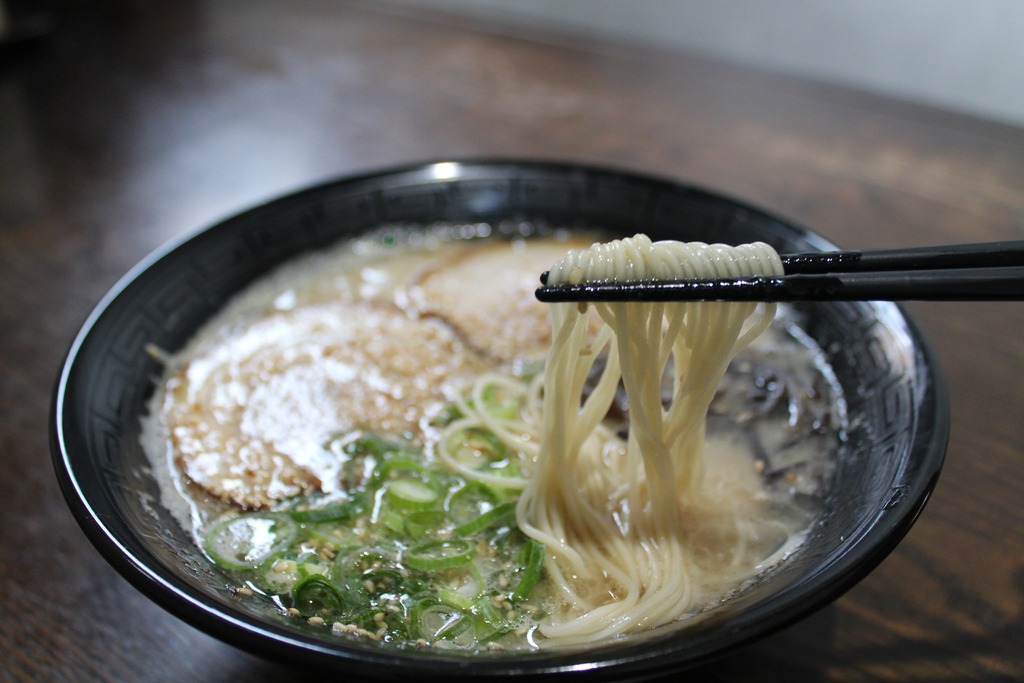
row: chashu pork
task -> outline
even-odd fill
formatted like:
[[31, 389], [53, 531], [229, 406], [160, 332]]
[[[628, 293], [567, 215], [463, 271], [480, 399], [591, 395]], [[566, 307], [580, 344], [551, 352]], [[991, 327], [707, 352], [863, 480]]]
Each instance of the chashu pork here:
[[186, 362], [170, 376], [160, 414], [177, 463], [189, 480], [214, 496], [247, 508], [262, 508], [298, 494], [332, 490], [338, 486], [340, 462], [323, 445], [336, 433], [366, 426], [392, 433], [416, 432], [422, 420], [445, 403], [444, 389], [457, 379], [480, 370], [480, 359], [445, 325], [433, 319], [412, 319], [400, 311], [366, 304], [334, 302], [275, 312], [259, 320], [231, 326], [204, 340]]
[[540, 284], [539, 276], [572, 248], [584, 248], [591, 243], [582, 241], [522, 241], [500, 241], [468, 247], [443, 260], [436, 261], [412, 278], [402, 293], [402, 304], [421, 316], [439, 318], [456, 330], [461, 338], [481, 354], [499, 361], [505, 361], [524, 356], [541, 357], [550, 348], [551, 330], [548, 307], [536, 299], [534, 292]]

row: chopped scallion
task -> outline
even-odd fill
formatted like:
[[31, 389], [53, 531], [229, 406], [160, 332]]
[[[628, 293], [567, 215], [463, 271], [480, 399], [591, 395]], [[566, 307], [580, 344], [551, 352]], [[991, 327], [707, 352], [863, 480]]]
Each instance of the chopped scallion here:
[[412, 622], [416, 633], [420, 637], [430, 641], [437, 639], [453, 640], [466, 633], [474, 625], [472, 616], [457, 608], [441, 603], [437, 598], [425, 598], [414, 605], [411, 611]]
[[403, 530], [407, 536], [414, 540], [420, 540], [437, 531], [443, 528], [447, 521], [447, 516], [444, 511], [437, 509], [430, 509], [412, 512], [405, 517]]
[[438, 592], [438, 599], [444, 604], [461, 610], [464, 612], [470, 612], [474, 607], [474, 603], [473, 599], [455, 590], [447, 588], [441, 588]]
[[304, 616], [338, 615], [345, 609], [345, 602], [338, 587], [325, 577], [319, 574], [312, 574], [297, 582], [292, 590], [292, 598], [293, 606]]
[[397, 507], [407, 510], [420, 510], [432, 507], [438, 501], [439, 493], [422, 481], [409, 478], [401, 478], [390, 482], [387, 486], [386, 492], [387, 500]]
[[516, 506], [514, 502], [504, 502], [493, 507], [467, 522], [456, 527], [454, 531], [457, 535], [466, 536], [474, 534], [487, 528], [507, 521], [514, 518]]
[[504, 459], [507, 455], [507, 449], [503, 442], [490, 431], [481, 427], [472, 426], [453, 432], [447, 439], [447, 448], [454, 458], [467, 467], [475, 469], [491, 462]]
[[529, 597], [541, 576], [546, 550], [544, 545], [534, 539], [530, 539], [523, 550], [524, 563], [519, 582], [510, 597], [514, 600], [522, 600]]
[[203, 548], [211, 559], [219, 566], [236, 571], [256, 569], [271, 555], [288, 547], [296, 537], [298, 530], [296, 524], [288, 517], [271, 513], [253, 513], [230, 518], [213, 526], [206, 535], [203, 541]]
[[451, 495], [446, 506], [452, 521], [458, 526], [468, 523], [497, 505], [499, 499], [497, 494], [489, 487], [479, 482], [469, 482]]
[[365, 507], [365, 503], [360, 497], [331, 503], [322, 507], [290, 511], [291, 518], [298, 523], [321, 523], [347, 520], [361, 513]]
[[471, 561], [473, 553], [473, 548], [469, 541], [458, 539], [439, 539], [424, 542], [410, 548], [405, 557], [406, 564], [414, 569], [425, 570], [436, 570], [456, 567]]

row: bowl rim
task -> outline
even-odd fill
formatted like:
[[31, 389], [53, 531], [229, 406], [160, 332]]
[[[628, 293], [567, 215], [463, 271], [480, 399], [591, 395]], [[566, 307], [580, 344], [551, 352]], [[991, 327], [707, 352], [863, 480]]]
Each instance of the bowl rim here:
[[[543, 169], [608, 174], [687, 190], [717, 198], [773, 220], [813, 238], [823, 248], [835, 248], [820, 235], [741, 200], [674, 179], [615, 167], [555, 161], [497, 158], [453, 159], [411, 163], [340, 176], [272, 198], [169, 240], [139, 261], [106, 292], [83, 322], [65, 354], [52, 395], [49, 426], [52, 461], [61, 491], [77, 523], [97, 550], [131, 585], [174, 616], [225, 642], [252, 653], [300, 665], [374, 675], [376, 666], [399, 664], [383, 677], [407, 676], [411, 670], [439, 678], [470, 676], [479, 680], [519, 675], [585, 674], [596, 679], [654, 675], [706, 663], [790, 625], [838, 598], [876, 567], [895, 548], [916, 521], [934, 489], [943, 464], [949, 431], [949, 396], [934, 353], [917, 325], [900, 304], [893, 304], [914, 342], [915, 370], [931, 379], [915, 407], [919, 418], [914, 433], [928, 438], [915, 440], [913, 452], [907, 457], [919, 466], [899, 472], [891, 500], [862, 529], [878, 540], [863, 553], [844, 552], [824, 570], [783, 590], [780, 602], [756, 606], [735, 617], [727, 629], [716, 629], [712, 639], [670, 638], [568, 652], [553, 651], [505, 656], [470, 657], [435, 653], [410, 655], [395, 651], [327, 646], [239, 612], [233, 613], [186, 584], [152, 558], [136, 556], [123, 542], [106, 514], [92, 503], [80, 485], [75, 455], [70, 451], [64, 421], [68, 388], [87, 339], [113, 303], [147, 270], [199, 236], [209, 234], [229, 222], [338, 185], [410, 174], [432, 173], [440, 165], [473, 168]], [[853, 549], [862, 539], [848, 538], [845, 545]]]

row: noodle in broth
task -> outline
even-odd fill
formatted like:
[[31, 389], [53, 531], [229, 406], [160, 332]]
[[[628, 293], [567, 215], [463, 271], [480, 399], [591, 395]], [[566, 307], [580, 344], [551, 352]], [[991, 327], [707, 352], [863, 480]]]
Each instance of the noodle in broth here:
[[[516, 519], [525, 533], [543, 542], [552, 553], [546, 569], [562, 599], [582, 613], [541, 625], [541, 633], [549, 639], [584, 641], [663, 624], [690, 612], [701, 599], [701, 568], [692, 561], [685, 533], [684, 505], [693, 498], [702, 481], [706, 414], [721, 378], [735, 354], [767, 328], [776, 312], [773, 304], [688, 302], [591, 303], [610, 331], [588, 343], [588, 310], [571, 302], [552, 305], [554, 341], [545, 370], [542, 442], [536, 468], [520, 499]], [[779, 256], [765, 244], [734, 246], [658, 242], [640, 235], [571, 253], [549, 270], [550, 285], [603, 280], [687, 279], [782, 274]], [[610, 408], [618, 382], [622, 381], [629, 404], [629, 431], [625, 449], [609, 443], [598, 427]], [[581, 394], [584, 381], [604, 348], [612, 361], [606, 364], [596, 388], [585, 398]], [[671, 370], [674, 391], [666, 407], [661, 394], [662, 378]], [[729, 574], [728, 567], [715, 567], [716, 581]], [[751, 568], [740, 562], [739, 572], [747, 576]], [[738, 582], [744, 576], [727, 576], [726, 581]]]
[[[245, 295], [172, 360], [144, 427], [147, 451], [172, 474], [164, 495], [189, 507], [182, 524], [192, 524], [205, 552], [274, 613], [326, 625], [334, 634], [418, 647], [517, 649], [588, 643], [654, 627], [709, 609], [792, 551], [815, 512], [812, 500], [828, 482], [826, 462], [837, 437], [834, 395], [811, 350], [773, 323], [776, 306], [750, 303], [600, 303], [550, 305], [551, 327], [503, 343], [500, 359], [473, 345], [491, 323], [500, 335], [502, 314], [523, 321], [519, 310], [478, 317], [464, 311], [447, 316], [442, 286], [409, 272], [452, 274], [455, 266], [490, 271], [506, 260], [522, 270], [522, 277], [495, 276], [503, 291], [520, 279], [528, 289], [557, 253], [548, 282], [779, 274], [782, 264], [768, 245], [725, 246], [651, 241], [643, 236], [585, 247], [554, 239], [529, 239], [524, 244], [459, 240], [429, 232], [409, 243], [383, 248], [375, 235], [342, 247], [339, 253], [285, 270]], [[416, 369], [431, 356], [402, 360], [398, 344], [360, 348], [386, 327], [428, 335], [453, 355], [426, 385]], [[284, 394], [252, 402], [246, 396], [284, 378], [317, 376], [321, 362], [334, 368], [352, 362], [370, 363], [338, 385], [290, 383]], [[248, 462], [285, 463], [292, 489], [261, 484], [254, 495], [236, 475]], [[373, 399], [356, 423], [326, 403], [355, 391]], [[301, 442], [302, 461], [253, 425], [288, 431], [288, 443]], [[788, 422], [798, 410], [815, 413], [814, 427], [794, 435]], [[782, 445], [777, 463], [751, 448], [751, 442]], [[285, 341], [272, 343], [252, 332], [270, 324]], [[748, 398], [770, 384], [772, 401], [759, 407]], [[287, 325], [312, 318], [317, 324], [288, 338]], [[250, 456], [244, 465], [231, 465], [233, 447]], [[426, 406], [402, 401], [419, 392], [431, 398]], [[256, 482], [281, 481], [275, 471], [257, 473]], [[546, 360], [535, 341], [552, 335]], [[194, 397], [227, 402], [207, 409]], [[226, 377], [233, 383], [225, 389], [209, 379]], [[195, 442], [203, 446], [196, 455], [181, 452]], [[403, 405], [401, 414], [387, 415], [388, 404]], [[359, 321], [381, 321], [363, 333]], [[247, 358], [261, 359], [253, 376]]]

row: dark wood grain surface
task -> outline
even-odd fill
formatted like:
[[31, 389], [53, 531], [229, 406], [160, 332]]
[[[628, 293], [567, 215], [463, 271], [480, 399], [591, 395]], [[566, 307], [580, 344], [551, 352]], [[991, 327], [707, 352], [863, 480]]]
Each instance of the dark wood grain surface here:
[[[685, 180], [743, 198], [818, 230], [844, 247], [876, 247], [1024, 238], [1024, 131], [894, 100], [728, 66], [689, 55], [664, 53], [547, 32], [512, 31], [380, 2], [237, 0], [111, 1], [58, 4], [56, 29], [47, 39], [0, 52], [0, 643], [0, 681], [250, 681], [315, 679], [237, 651], [174, 619], [130, 587], [90, 546], [61, 499], [48, 454], [48, 405], [59, 365], [75, 331], [104, 292], [141, 257], [168, 240], [278, 194], [338, 175], [394, 164], [445, 157], [514, 156], [610, 164]], [[793, 627], [692, 673], [692, 680], [960, 681], [1024, 679], [1024, 304], [927, 303], [909, 306], [939, 356], [951, 394], [953, 421], [946, 467], [933, 499], [907, 538], [875, 572], [838, 601]]]

